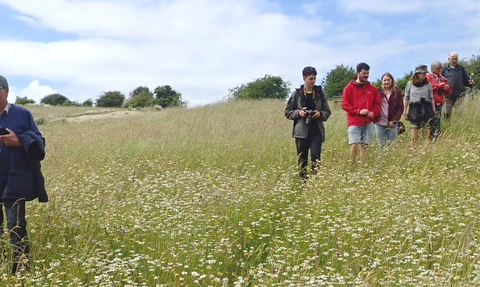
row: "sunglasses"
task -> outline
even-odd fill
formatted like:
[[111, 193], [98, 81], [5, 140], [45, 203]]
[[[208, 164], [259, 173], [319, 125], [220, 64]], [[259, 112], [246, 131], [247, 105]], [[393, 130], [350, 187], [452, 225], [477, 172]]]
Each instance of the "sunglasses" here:
[[317, 70], [313, 67], [309, 66], [307, 67], [305, 67], [304, 70], [309, 71], [315, 71]]

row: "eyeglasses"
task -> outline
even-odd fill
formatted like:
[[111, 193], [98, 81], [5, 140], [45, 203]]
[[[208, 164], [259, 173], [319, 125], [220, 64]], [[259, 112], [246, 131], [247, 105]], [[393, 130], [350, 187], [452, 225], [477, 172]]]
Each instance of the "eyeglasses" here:
[[308, 66], [304, 68], [304, 70], [309, 71], [316, 71], [316, 69], [314, 67]]

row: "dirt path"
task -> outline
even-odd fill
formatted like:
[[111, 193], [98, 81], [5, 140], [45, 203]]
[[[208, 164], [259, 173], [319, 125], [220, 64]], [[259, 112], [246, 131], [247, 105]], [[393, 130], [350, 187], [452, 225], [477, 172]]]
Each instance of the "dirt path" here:
[[76, 123], [94, 120], [107, 119], [120, 118], [141, 114], [141, 112], [137, 111], [117, 111], [115, 112], [101, 114], [87, 115], [85, 115], [76, 117], [66, 118], [66, 122]]

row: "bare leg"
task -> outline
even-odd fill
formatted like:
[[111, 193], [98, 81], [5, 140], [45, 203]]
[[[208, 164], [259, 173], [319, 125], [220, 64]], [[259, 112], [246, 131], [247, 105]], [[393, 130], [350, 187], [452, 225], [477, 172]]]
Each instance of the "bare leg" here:
[[411, 139], [411, 144], [412, 146], [416, 145], [418, 138], [418, 128], [412, 128], [410, 129]]
[[423, 137], [424, 141], [428, 141], [430, 137], [430, 133], [431, 129], [429, 126], [427, 126], [423, 128]]
[[358, 156], [359, 144], [360, 143], [354, 143], [350, 145], [350, 159], [352, 164], [354, 164], [356, 161]]
[[367, 156], [367, 152], [368, 146], [369, 145], [365, 144], [362, 143], [359, 150], [360, 150], [360, 160], [362, 164], [364, 164], [366, 160]]

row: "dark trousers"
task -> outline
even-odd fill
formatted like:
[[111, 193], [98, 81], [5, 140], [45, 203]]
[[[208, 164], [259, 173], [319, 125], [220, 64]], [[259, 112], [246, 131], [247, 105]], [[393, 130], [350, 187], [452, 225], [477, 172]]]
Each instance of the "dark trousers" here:
[[431, 124], [430, 135], [431, 140], [435, 140], [438, 136], [440, 132], [440, 125], [442, 113], [442, 108], [443, 104], [435, 104], [435, 118], [433, 119], [433, 123]]
[[307, 178], [308, 153], [310, 152], [311, 161], [312, 165], [312, 173], [316, 173], [316, 166], [318, 161], [320, 161], [320, 157], [322, 144], [322, 138], [320, 134], [304, 139], [295, 138], [295, 140], [297, 151], [299, 170], [300, 168], [300, 176], [303, 178]]
[[[5, 209], [6, 221], [11, 243], [13, 248], [13, 273], [15, 273], [20, 261], [28, 257], [29, 250], [28, 237], [26, 228], [27, 224], [25, 218], [25, 200], [3, 200], [2, 204]], [[0, 212], [0, 225], [2, 231], [3, 229], [3, 225], [5, 220], [2, 207], [2, 212]]]

